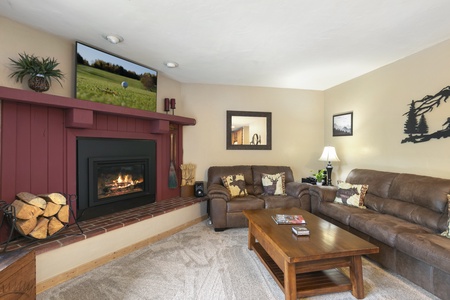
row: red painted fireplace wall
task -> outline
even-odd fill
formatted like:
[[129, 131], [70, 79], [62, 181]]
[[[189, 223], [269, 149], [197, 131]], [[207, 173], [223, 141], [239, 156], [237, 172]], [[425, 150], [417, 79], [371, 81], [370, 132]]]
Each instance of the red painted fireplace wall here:
[[[182, 125], [195, 125], [195, 120], [187, 118], [149, 112], [80, 100], [0, 87], [1, 111], [1, 121], [0, 198], [10, 204], [18, 192], [29, 192], [35, 194], [58, 192], [69, 194], [76, 194], [76, 137], [92, 137], [138, 139], [150, 139], [156, 141], [157, 165], [156, 202], [180, 195], [180, 189], [168, 189], [168, 174], [170, 158], [170, 133], [175, 134], [176, 154], [175, 166], [182, 164]], [[6, 230], [2, 229], [4, 236]]]

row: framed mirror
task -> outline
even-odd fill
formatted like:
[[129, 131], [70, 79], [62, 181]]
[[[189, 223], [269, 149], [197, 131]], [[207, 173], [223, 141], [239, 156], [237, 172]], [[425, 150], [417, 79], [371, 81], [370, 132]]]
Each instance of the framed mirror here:
[[227, 125], [226, 136], [227, 150], [271, 150], [271, 112], [232, 111], [227, 111]]

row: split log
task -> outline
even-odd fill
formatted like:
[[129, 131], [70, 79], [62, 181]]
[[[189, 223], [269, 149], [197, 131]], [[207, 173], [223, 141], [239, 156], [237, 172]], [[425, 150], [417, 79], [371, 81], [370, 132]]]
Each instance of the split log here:
[[14, 202], [10, 205], [14, 206], [15, 210], [16, 217], [20, 219], [27, 220], [32, 218], [36, 218], [44, 212], [38, 207], [31, 205], [30, 205], [19, 200], [14, 200]]
[[50, 219], [49, 217], [48, 230], [48, 235], [50, 236], [54, 234], [64, 227], [64, 225], [56, 218], [58, 217], [51, 217]]
[[62, 206], [57, 215], [57, 217], [60, 221], [64, 223], [68, 223], [69, 221], [69, 205], [65, 205], [63, 206]]
[[42, 194], [37, 196], [44, 198], [47, 202], [52, 202], [56, 204], [62, 205], [66, 205], [67, 204], [67, 200], [66, 197], [59, 193], [52, 193], [48, 194]]
[[20, 219], [16, 220], [16, 229], [23, 235], [27, 235], [36, 227], [37, 223], [37, 218], [31, 218], [27, 220], [22, 220]]
[[42, 217], [38, 218], [38, 219], [36, 227], [29, 233], [29, 235], [37, 239], [45, 239], [47, 236], [48, 227], [49, 219]]
[[43, 213], [43, 216], [46, 217], [50, 217], [56, 215], [59, 211], [61, 207], [61, 205], [53, 203], [54, 202], [48, 202], [46, 207]]
[[45, 209], [47, 202], [42, 198], [30, 193], [26, 192], [21, 192], [16, 195], [18, 199], [19, 199], [29, 204]]

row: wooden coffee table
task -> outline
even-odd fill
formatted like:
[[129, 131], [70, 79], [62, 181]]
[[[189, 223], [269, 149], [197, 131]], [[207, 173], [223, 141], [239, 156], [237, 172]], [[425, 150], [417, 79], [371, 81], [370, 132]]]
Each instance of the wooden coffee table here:
[[[372, 244], [304, 210], [296, 208], [286, 209], [244, 210], [244, 214], [249, 222], [248, 248], [254, 251], [266, 267], [285, 294], [285, 299], [294, 299], [321, 294], [351, 290], [354, 297], [360, 299], [364, 298], [362, 263], [361, 256], [365, 254], [378, 253], [380, 249]], [[310, 236], [295, 236], [291, 230], [292, 225], [277, 225], [271, 217], [276, 214], [300, 214], [305, 218], [307, 227], [310, 231]], [[337, 268], [349, 267], [349, 278], [340, 272]]]

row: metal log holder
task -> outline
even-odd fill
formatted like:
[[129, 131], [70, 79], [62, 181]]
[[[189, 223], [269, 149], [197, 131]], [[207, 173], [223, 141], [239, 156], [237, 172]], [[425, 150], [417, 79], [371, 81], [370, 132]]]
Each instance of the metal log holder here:
[[[19, 236], [24, 237], [31, 241], [23, 247], [28, 247], [40, 241], [44, 241], [58, 237], [59, 233], [73, 224], [64, 224], [64, 227], [63, 227], [52, 235], [46, 238], [42, 239], [38, 239], [31, 236], [21, 234], [16, 225], [17, 220], [15, 208], [13, 205], [7, 203], [3, 200], [0, 200], [0, 210], [2, 213], [2, 217], [0, 223], [0, 230], [6, 222], [10, 225], [10, 229], [7, 241], [0, 244], [0, 250], [2, 246], [3, 248], [0, 252], [6, 252], [7, 248], [12, 241], [17, 238], [13, 236], [14, 231], [19, 232]], [[60, 193], [65, 196], [68, 202], [69, 208], [70, 213], [75, 223], [79, 230], [81, 232], [73, 235], [80, 235], [84, 234], [83, 230], [78, 223], [74, 213], [71, 206], [72, 202], [76, 203], [77, 195], [72, 195]]]

